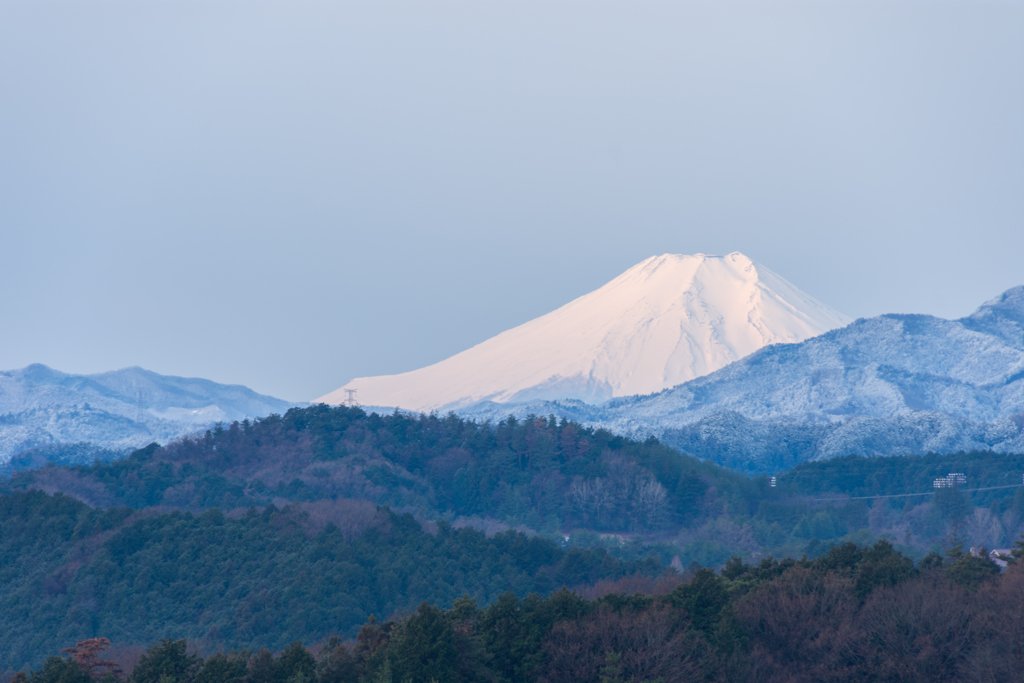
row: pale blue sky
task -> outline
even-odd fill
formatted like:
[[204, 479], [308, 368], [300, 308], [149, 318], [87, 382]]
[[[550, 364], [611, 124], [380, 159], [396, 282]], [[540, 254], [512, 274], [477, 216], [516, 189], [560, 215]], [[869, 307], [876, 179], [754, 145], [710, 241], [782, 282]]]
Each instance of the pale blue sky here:
[[436, 361], [584, 294], [652, 254], [742, 251], [852, 317], [915, 311], [956, 318], [1024, 278], [1024, 7], [1020, 2], [637, 2], [563, 1], [223, 2], [0, 1], [0, 369], [41, 362], [69, 372], [94, 372], [129, 366], [241, 384], [284, 398], [307, 401], [359, 375], [402, 372]]

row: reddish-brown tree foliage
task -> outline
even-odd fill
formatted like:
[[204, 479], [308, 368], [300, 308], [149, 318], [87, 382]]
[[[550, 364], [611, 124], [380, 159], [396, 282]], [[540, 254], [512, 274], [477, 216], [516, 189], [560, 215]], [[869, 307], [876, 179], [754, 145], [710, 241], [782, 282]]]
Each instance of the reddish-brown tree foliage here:
[[109, 648], [111, 644], [110, 640], [106, 638], [91, 638], [77, 642], [76, 646], [61, 650], [61, 654], [69, 654], [74, 661], [84, 670], [97, 680], [111, 674], [119, 678], [122, 674], [119, 664], [112, 660], [100, 659], [101, 653]]
[[602, 580], [590, 585], [579, 586], [572, 590], [586, 599], [594, 600], [610, 594], [633, 595], [637, 594], [651, 596], [669, 594], [679, 583], [683, 582], [683, 577], [673, 571], [656, 577], [652, 577], [637, 573], [614, 581]]
[[747, 596], [738, 606], [738, 617], [753, 639], [755, 647], [751, 654], [758, 664], [764, 680], [800, 680], [837, 681], [858, 680], [858, 664], [862, 661], [865, 635], [855, 622], [856, 606], [850, 580], [830, 573], [823, 575], [806, 568], [795, 567], [781, 577]]

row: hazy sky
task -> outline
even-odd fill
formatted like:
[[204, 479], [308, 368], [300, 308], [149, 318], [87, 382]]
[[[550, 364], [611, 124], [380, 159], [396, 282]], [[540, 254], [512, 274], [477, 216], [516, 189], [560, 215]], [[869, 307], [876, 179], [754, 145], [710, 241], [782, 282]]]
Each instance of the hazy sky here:
[[910, 311], [957, 318], [1024, 278], [1024, 4], [1017, 2], [685, 2], [519, 0], [324, 2], [57, 2], [0, 0], [0, 369], [41, 362], [69, 372], [95, 372], [130, 366], [245, 385], [282, 398], [309, 401], [356, 376], [400, 372], [435, 362], [590, 291], [646, 257], [661, 253], [745, 253], [851, 317]]

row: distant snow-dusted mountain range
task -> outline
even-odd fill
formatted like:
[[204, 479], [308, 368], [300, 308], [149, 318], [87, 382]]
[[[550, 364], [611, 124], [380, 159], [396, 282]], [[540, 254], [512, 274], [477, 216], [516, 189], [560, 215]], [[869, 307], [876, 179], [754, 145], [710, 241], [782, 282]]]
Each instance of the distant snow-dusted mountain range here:
[[847, 454], [898, 454], [986, 449], [1002, 452], [1024, 452], [1024, 287], [1015, 287], [981, 306], [974, 314], [956, 321], [924, 315], [886, 315], [862, 320], [799, 343], [771, 345], [708, 375], [651, 395], [618, 398], [596, 406], [577, 401], [535, 401], [512, 405], [481, 402], [458, 411], [465, 416], [496, 420], [508, 415], [555, 414], [633, 437], [655, 436], [686, 452], [741, 470], [767, 472], [785, 469], [801, 461]]
[[82, 444], [77, 451], [84, 457], [100, 451], [116, 452], [139, 447], [155, 441], [163, 443], [183, 435], [207, 428], [217, 422], [228, 422], [283, 412], [295, 404], [259, 394], [241, 385], [225, 385], [202, 379], [165, 376], [136, 367], [92, 375], [77, 375], [60, 372], [39, 363], [19, 370], [0, 372], [0, 464], [7, 462], [16, 454], [35, 449], [49, 449], [58, 444]]
[[[509, 416], [555, 415], [635, 438], [655, 437], [686, 452], [745, 472], [778, 472], [803, 461], [849, 454], [886, 455], [983, 449], [1024, 453], [1024, 286], [1012, 288], [958, 321], [923, 315], [892, 314], [851, 322], [740, 253], [723, 257], [663, 255], [646, 260], [594, 292], [438, 364], [411, 373], [356, 380], [320, 400], [338, 403], [347, 388], [358, 389], [358, 400], [382, 410], [455, 411], [467, 418], [497, 421]], [[156, 441], [162, 443], [214, 424], [280, 413], [295, 405], [239, 386], [160, 375], [137, 367], [89, 376], [64, 374], [40, 364], [0, 374], [0, 472], [52, 460], [72, 462], [110, 456]]]

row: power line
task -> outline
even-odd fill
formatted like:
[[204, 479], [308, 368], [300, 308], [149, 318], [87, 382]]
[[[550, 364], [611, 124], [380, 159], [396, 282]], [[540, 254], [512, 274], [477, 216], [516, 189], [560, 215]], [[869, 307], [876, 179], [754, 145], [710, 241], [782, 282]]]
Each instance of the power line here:
[[[780, 483], [806, 478], [817, 479], [830, 475], [871, 474], [883, 474], [899, 472], [908, 467], [919, 466], [923, 469], [929, 466], [922, 463], [910, 463], [914, 459], [922, 459], [927, 456], [885, 456], [892, 459], [892, 462], [871, 462], [865, 457], [866, 462], [825, 464], [829, 461], [815, 461], [822, 464], [820, 469], [808, 471], [794, 471], [795, 468], [785, 471], [778, 475]], [[955, 465], [936, 463], [929, 464], [941, 467], [976, 467], [986, 465], [1005, 465], [1010, 463], [1017, 464], [1024, 454], [1009, 453], [1007, 454], [993, 454], [986, 457], [970, 458], [955, 454], [938, 456], [960, 463]]]
[[[905, 497], [933, 495], [937, 492], [933, 490], [928, 492], [920, 493], [892, 494], [886, 495], [864, 496], [853, 496], [833, 498], [817, 498], [815, 499], [807, 498], [802, 499], [808, 502], [833, 502], [855, 500], [861, 500]], [[957, 489], [963, 492], [971, 492], [1012, 488], [1020, 488], [1021, 484], [998, 486], [982, 487], [967, 489]]]
[[[784, 472], [778, 476], [778, 486], [784, 490], [816, 488], [815, 484], [820, 484], [831, 479], [860, 475], [866, 479], [882, 476], [901, 480], [910, 485], [916, 480], [933, 477], [927, 472], [930, 466], [939, 466], [940, 463], [922, 463], [908, 462], [925, 456], [887, 456], [871, 462], [849, 462], [828, 464], [819, 471]], [[982, 474], [980, 478], [992, 481], [1016, 479], [1023, 464], [1020, 460], [1024, 454], [1003, 454], [989, 453], [977, 458], [971, 458], [968, 454], [959, 453], [955, 454], [931, 454], [945, 462], [946, 467], [958, 468], [962, 471], [974, 471], [979, 467], [986, 469], [1009, 466], [1012, 471]], [[928, 493], [909, 494], [884, 494], [838, 498], [803, 500], [863, 500], [928, 495]], [[1012, 488], [1017, 485], [1003, 485], [970, 489], [972, 492], [1004, 488]], [[907, 477], [905, 468], [917, 471]]]

